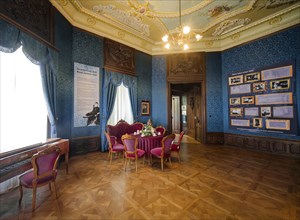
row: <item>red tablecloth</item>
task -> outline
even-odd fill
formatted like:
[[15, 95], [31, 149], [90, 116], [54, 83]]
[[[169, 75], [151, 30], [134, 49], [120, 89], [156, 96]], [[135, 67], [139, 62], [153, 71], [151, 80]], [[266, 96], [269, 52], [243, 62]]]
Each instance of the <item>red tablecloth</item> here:
[[153, 136], [146, 136], [142, 137], [139, 133], [139, 135], [133, 135], [138, 138], [138, 148], [144, 150], [148, 156], [150, 153], [151, 149], [158, 147], [161, 147], [161, 142], [163, 138], [163, 135]]

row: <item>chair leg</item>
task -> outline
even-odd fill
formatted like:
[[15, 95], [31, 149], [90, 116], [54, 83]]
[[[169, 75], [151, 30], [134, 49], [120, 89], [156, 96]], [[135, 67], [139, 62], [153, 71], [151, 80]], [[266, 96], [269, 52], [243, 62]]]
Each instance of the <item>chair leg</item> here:
[[126, 172], [127, 162], [127, 158], [125, 158], [125, 162], [124, 167]]
[[161, 158], [161, 168], [163, 172], [163, 168], [164, 158]]
[[21, 184], [19, 186], [20, 194], [19, 205], [20, 207], [21, 203], [23, 195], [23, 188]]
[[32, 205], [32, 211], [36, 210], [35, 209], [36, 197], [36, 189], [37, 191], [36, 185], [33, 185], [33, 190]]
[[51, 192], [51, 182], [49, 182], [49, 189]]
[[57, 195], [56, 185], [55, 180], [53, 181], [54, 189], [56, 198], [56, 200], [58, 196]]
[[178, 160], [180, 164], [181, 163], [180, 156], [179, 152], [177, 152], [178, 156]]
[[135, 160], [136, 166], [136, 173], [137, 171], [138, 161], [137, 157]]
[[111, 151], [109, 151], [108, 156], [108, 160], [110, 160], [110, 157]]

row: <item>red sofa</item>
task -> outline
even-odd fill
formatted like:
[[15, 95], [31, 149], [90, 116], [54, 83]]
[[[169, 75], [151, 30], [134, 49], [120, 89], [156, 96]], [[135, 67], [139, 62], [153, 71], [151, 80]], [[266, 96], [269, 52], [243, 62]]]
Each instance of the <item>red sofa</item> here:
[[116, 137], [118, 143], [122, 144], [122, 140], [121, 139], [122, 135], [126, 134], [131, 134], [137, 131], [138, 130], [142, 130], [144, 126], [144, 124], [140, 122], [136, 122], [132, 124], [129, 124], [125, 121], [120, 121], [115, 125], [107, 125], [106, 128], [108, 135]]

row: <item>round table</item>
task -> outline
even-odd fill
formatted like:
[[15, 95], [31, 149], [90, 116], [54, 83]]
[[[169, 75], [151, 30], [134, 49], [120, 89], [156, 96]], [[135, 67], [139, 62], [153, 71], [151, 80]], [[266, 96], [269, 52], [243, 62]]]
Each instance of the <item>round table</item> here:
[[138, 137], [138, 148], [144, 150], [147, 156], [151, 155], [150, 154], [151, 149], [158, 147], [161, 147], [161, 142], [163, 138], [163, 135], [151, 136], [146, 136], [142, 137], [141, 134], [137, 134], [139, 135], [132, 135], [135, 136], [137, 139]]

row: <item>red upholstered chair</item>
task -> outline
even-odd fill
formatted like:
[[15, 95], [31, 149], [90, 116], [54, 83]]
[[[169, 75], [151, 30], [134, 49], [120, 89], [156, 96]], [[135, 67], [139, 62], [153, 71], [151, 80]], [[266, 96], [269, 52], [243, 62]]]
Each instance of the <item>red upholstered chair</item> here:
[[173, 142], [171, 146], [171, 158], [173, 155], [177, 157], [179, 162], [180, 162], [180, 156], [179, 154], [181, 142], [184, 135], [185, 134], [183, 130], [180, 134], [180, 135], [177, 142]]
[[160, 132], [160, 134], [164, 136], [164, 135], [166, 131], [166, 129], [162, 126], [158, 126], [155, 128], [155, 132], [157, 133]]
[[116, 137], [112, 136], [111, 136], [106, 132], [104, 132], [108, 142], [108, 149], [109, 151], [108, 158], [110, 161], [110, 165], [112, 161], [113, 154], [118, 154], [122, 153], [123, 155], [124, 151], [124, 145], [117, 142]]
[[130, 163], [131, 160], [134, 160], [136, 165], [136, 173], [137, 171], [138, 158], [143, 158], [143, 163], [144, 165], [145, 155], [145, 151], [137, 148], [138, 143], [138, 139], [136, 137], [126, 134], [122, 136], [122, 141], [125, 148], [125, 170], [126, 172], [127, 164], [128, 159]]
[[173, 142], [175, 138], [175, 134], [171, 134], [169, 135], [164, 137], [162, 140], [161, 145], [163, 146], [156, 148], [154, 148], [150, 151], [151, 161], [152, 164], [152, 157], [160, 158], [161, 162], [161, 168], [163, 172], [163, 166], [164, 160], [169, 159], [169, 162], [171, 162], [170, 157], [171, 152], [171, 148], [172, 142]]
[[51, 191], [51, 183], [53, 183], [56, 196], [57, 197], [56, 187], [55, 182], [57, 174], [57, 168], [56, 170], [58, 160], [60, 155], [60, 149], [56, 146], [52, 146], [45, 149], [33, 155], [31, 161], [33, 169], [23, 174], [19, 178], [19, 184], [20, 194], [19, 205], [21, 205], [23, 194], [23, 187], [33, 189], [32, 206], [32, 211], [35, 211], [36, 195], [37, 188], [48, 184]]

